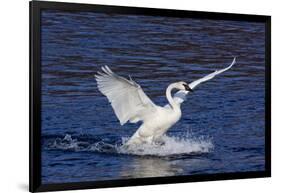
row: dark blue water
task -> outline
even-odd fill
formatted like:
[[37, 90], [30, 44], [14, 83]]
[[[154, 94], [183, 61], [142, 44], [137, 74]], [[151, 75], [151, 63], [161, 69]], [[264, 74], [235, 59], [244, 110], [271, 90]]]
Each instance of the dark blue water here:
[[[144, 16], [134, 16], [83, 12], [77, 13], [43, 10], [42, 15], [42, 170], [42, 183], [76, 182], [149, 177], [249, 171], [263, 171], [265, 165], [264, 148], [264, 113], [264, 85], [265, 59], [264, 46], [265, 26], [260, 23], [231, 21], [222, 21]], [[121, 127], [108, 101], [98, 90], [94, 76], [101, 66], [107, 65], [118, 74], [127, 77], [131, 75], [136, 82], [140, 84], [147, 95], [158, 105], [166, 105], [165, 90], [170, 83], [178, 81], [191, 82], [217, 69], [223, 68], [230, 64], [235, 55], [238, 61], [232, 69], [197, 87], [194, 93], [190, 94], [182, 107], [182, 119], [168, 131], [165, 146], [143, 148], [140, 152], [126, 152], [119, 146], [135, 132], [140, 124], [127, 124]]]

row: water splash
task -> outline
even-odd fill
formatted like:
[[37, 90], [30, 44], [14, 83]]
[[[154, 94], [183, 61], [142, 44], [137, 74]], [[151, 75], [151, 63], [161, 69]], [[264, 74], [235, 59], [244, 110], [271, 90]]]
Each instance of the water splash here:
[[[163, 136], [162, 141], [160, 144], [144, 144], [127, 147], [125, 146], [121, 146], [118, 148], [118, 152], [126, 154], [143, 155], [167, 156], [171, 155], [188, 154], [194, 154], [207, 153], [211, 151], [214, 147], [210, 139], [204, 139], [203, 137], [199, 138], [192, 138], [188, 135], [185, 135], [181, 137], [175, 137]], [[126, 138], [122, 140], [124, 145], [128, 139], [129, 138]]]
[[189, 134], [191, 133], [186, 133], [180, 137], [178, 136], [169, 137], [171, 136], [163, 136], [161, 143], [148, 144], [134, 145], [129, 147], [125, 145], [129, 138], [122, 138], [122, 142], [111, 142], [100, 140], [96, 142], [91, 143], [86, 141], [81, 141], [77, 139], [73, 139], [71, 135], [68, 134], [63, 137], [65, 138], [57, 138], [51, 143], [47, 146], [51, 149], [67, 150], [78, 151], [89, 151], [103, 153], [111, 153], [143, 156], [147, 155], [152, 156], [169, 156], [173, 155], [194, 154], [206, 153], [211, 152], [214, 146], [210, 138], [202, 137], [197, 138]]
[[77, 139], [72, 139], [72, 136], [70, 134], [66, 134], [64, 137], [64, 138], [57, 137], [54, 141], [49, 143], [48, 145], [48, 149], [68, 150], [79, 151], [85, 151], [89, 148], [90, 144], [90, 143], [82, 141], [78, 141]]

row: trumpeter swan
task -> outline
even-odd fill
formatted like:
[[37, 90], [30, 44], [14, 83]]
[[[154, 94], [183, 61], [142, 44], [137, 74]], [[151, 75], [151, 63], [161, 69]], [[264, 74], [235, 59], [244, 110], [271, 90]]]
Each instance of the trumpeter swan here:
[[[225, 68], [214, 72], [188, 84], [182, 81], [170, 84], [166, 90], [166, 96], [169, 103], [163, 107], [154, 104], [144, 92], [139, 84], [138, 84], [130, 78], [129, 80], [116, 74], [107, 66], [102, 67], [102, 71], [95, 75], [99, 91], [107, 97], [121, 125], [123, 125], [128, 122], [134, 123], [142, 121], [142, 124], [130, 139], [125, 144], [129, 146], [133, 144], [137, 145], [143, 143], [152, 143], [162, 139], [161, 138], [167, 131], [171, 127], [181, 118], [181, 104], [185, 99], [187, 94], [191, 91], [198, 85], [213, 78], [217, 75], [231, 68], [235, 64], [236, 58], [234, 58], [231, 64]], [[171, 93], [173, 89], [180, 90], [173, 95], [173, 98]]]

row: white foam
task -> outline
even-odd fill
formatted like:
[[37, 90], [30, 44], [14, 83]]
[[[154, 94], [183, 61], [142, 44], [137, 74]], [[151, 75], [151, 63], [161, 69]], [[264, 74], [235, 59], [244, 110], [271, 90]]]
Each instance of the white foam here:
[[[207, 153], [211, 151], [214, 147], [213, 142], [212, 144], [211, 139], [204, 139], [203, 137], [199, 138], [191, 137], [191, 136], [187, 134], [181, 137], [174, 137], [164, 136], [163, 139], [163, 144], [144, 144], [127, 147], [121, 146], [118, 147], [118, 152], [121, 153], [139, 155], [146, 155], [163, 156], [181, 154], [203, 153]], [[124, 138], [123, 140], [123, 144], [125, 144], [128, 139], [129, 138]]]
[[84, 151], [88, 151], [109, 153], [127, 154], [145, 156], [143, 155], [158, 156], [166, 156], [173, 155], [188, 154], [207, 153], [211, 151], [214, 147], [214, 146], [210, 139], [202, 137], [193, 137], [190, 133], [186, 133], [179, 137], [175, 136], [171, 137], [167, 136], [163, 136], [162, 141], [164, 143], [158, 144], [143, 144], [132, 146], [127, 147], [123, 145], [127, 142], [129, 138], [122, 138], [122, 144], [112, 144], [102, 141], [96, 142], [92, 144], [85, 142], [76, 140], [78, 139], [73, 139], [71, 135], [67, 134], [64, 138], [58, 138], [49, 146], [52, 148], [64, 150]]

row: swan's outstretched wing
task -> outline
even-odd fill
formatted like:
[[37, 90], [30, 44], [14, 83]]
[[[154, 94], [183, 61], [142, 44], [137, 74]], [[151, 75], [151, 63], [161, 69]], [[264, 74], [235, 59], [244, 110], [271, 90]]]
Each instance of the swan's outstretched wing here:
[[134, 123], [145, 119], [151, 113], [155, 110], [155, 105], [144, 92], [140, 86], [134, 81], [130, 77], [130, 80], [117, 75], [107, 66], [102, 67], [102, 72], [98, 72], [98, 75], [95, 75], [98, 87], [101, 93], [105, 95], [108, 99], [111, 104], [114, 111], [121, 124], [122, 125], [129, 121]]
[[[223, 69], [219, 70], [217, 70], [214, 72], [205, 76], [204, 77], [194, 81], [191, 83], [189, 85], [190, 88], [193, 89], [198, 85], [203, 82], [207, 81], [213, 78], [217, 75], [226, 71], [232, 67], [235, 63], [236, 62], [236, 58], [234, 58], [231, 64], [227, 67]], [[176, 102], [180, 104], [181, 103], [185, 100], [186, 96], [189, 92], [190, 91], [185, 91], [181, 90], [176, 93], [175, 94], [173, 98]]]

